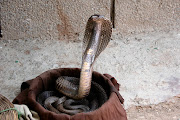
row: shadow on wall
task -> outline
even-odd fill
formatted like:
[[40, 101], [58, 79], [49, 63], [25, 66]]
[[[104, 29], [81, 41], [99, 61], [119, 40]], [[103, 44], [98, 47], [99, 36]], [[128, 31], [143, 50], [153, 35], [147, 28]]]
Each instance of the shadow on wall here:
[[1, 26], [1, 21], [0, 24], [0, 37], [2, 37]]
[[0, 39], [2, 37], [1, 26], [1, 15], [0, 18]]

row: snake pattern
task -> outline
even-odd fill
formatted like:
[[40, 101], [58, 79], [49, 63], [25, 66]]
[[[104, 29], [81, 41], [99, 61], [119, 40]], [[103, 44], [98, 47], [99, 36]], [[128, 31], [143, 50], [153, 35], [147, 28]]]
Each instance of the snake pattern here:
[[65, 113], [71, 115], [73, 115], [82, 112], [89, 112], [94, 110], [98, 108], [107, 101], [108, 98], [106, 93], [102, 86], [97, 83], [93, 81], [92, 82], [91, 89], [89, 94], [86, 98], [78, 100], [74, 99], [68, 97], [63, 95], [64, 94], [59, 94], [59, 92], [55, 91], [45, 91], [40, 94], [37, 98], [37, 102], [39, 103], [45, 108], [58, 114], [61, 113]]
[[[39, 95], [37, 99], [41, 105], [42, 105], [46, 108], [56, 113], [65, 113], [71, 115], [73, 115], [82, 112], [89, 112], [94, 110], [101, 106], [101, 105], [107, 101], [107, 95], [101, 85], [98, 84], [92, 81], [92, 73], [93, 65], [96, 59], [109, 43], [112, 31], [112, 26], [111, 22], [102, 16], [98, 15], [94, 15], [89, 18], [89, 19], [87, 23], [84, 37], [83, 42], [83, 51], [82, 64], [81, 69], [80, 78], [71, 77], [67, 76], [61, 76], [56, 80], [56, 84], [55, 86], [57, 91], [63, 94], [63, 96], [59, 97], [56, 96], [58, 95], [52, 95], [55, 94], [51, 91], [46, 91], [44, 92], [49, 92], [48, 95], [44, 95], [48, 93], [43, 93]], [[42, 99], [43, 97], [43, 100], [39, 100]], [[84, 102], [87, 101], [89, 102]]]

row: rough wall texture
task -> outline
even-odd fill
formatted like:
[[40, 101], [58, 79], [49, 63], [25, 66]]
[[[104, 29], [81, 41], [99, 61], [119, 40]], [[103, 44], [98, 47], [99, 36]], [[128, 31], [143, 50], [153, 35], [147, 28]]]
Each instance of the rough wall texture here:
[[[115, 0], [115, 29], [113, 29], [113, 33], [112, 40], [105, 51], [100, 55], [95, 64], [94, 70], [104, 73], [108, 73], [116, 77], [121, 85], [120, 91], [125, 99], [125, 107], [133, 105], [140, 105], [155, 104], [175, 95], [179, 94], [180, 84], [180, 0]], [[20, 85], [23, 81], [33, 78], [45, 71], [50, 69], [62, 67], [81, 67], [81, 44], [85, 26], [87, 19], [93, 14], [101, 14], [108, 18], [110, 17], [110, 8], [111, 0], [105, 0], [49, 0], [0, 0], [1, 14], [1, 24], [3, 36], [0, 40], [0, 94], [4, 95], [11, 100], [17, 95], [17, 91], [19, 91]]]
[[78, 40], [80, 34], [82, 37], [87, 19], [93, 14], [101, 14], [107, 17], [108, 17], [109, 11], [110, 1], [104, 0], [97, 0], [99, 1], [94, 0], [88, 1], [89, 2], [83, 0], [79, 1], [75, 0], [71, 1], [63, 0], [47, 0], [49, 1], [43, 0], [2, 0], [1, 3], [1, 17], [2, 25], [3, 39], [18, 39], [31, 38], [42, 37], [42, 36], [58, 38], [60, 40]]
[[56, 29], [55, 27], [57, 23], [56, 20], [57, 19], [56, 10], [54, 6], [52, 1], [50, 2], [38, 0], [37, 1], [33, 0], [32, 1], [30, 0], [2, 0], [1, 3], [1, 17], [2, 25], [3, 39], [7, 40], [8, 39], [15, 39], [34, 38], [39, 37], [45, 35], [52, 34], [53, 37], [54, 33], [55, 31], [56, 33]]
[[[110, 17], [111, 0], [89, 0], [91, 1], [79, 0], [68, 1], [66, 0], [25, 0], [1, 0], [1, 17], [2, 25], [3, 39], [16, 39], [33, 38], [40, 37], [44, 36], [57, 38], [61, 40], [78, 40], [82, 38], [84, 30], [84, 27], [88, 18], [93, 14], [99, 14], [103, 15], [108, 18]], [[180, 0], [115, 0], [115, 26], [114, 33], [117, 33], [121, 37], [132, 34], [137, 33], [157, 31], [168, 31], [172, 30], [179, 29], [180, 25]]]
[[131, 33], [137, 33], [157, 31], [166, 31], [175, 30], [179, 29], [180, 25], [180, 0], [117, 0], [115, 8], [116, 8], [116, 15], [115, 26], [117, 27], [117, 31], [122, 34], [125, 35], [127, 35]]

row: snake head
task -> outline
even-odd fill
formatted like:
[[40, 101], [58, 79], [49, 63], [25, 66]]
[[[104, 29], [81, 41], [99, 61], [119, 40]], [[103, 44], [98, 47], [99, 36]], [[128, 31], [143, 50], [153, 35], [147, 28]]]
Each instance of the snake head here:
[[106, 18], [104, 16], [96, 14], [93, 15], [88, 19], [91, 20], [94, 22], [101, 22]]

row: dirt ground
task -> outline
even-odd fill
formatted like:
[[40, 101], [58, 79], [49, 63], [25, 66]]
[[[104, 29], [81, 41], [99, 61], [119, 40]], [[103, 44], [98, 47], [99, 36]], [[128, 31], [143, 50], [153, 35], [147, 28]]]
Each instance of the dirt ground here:
[[133, 106], [129, 108], [126, 110], [128, 118], [128, 120], [180, 120], [180, 95], [179, 95], [177, 96], [176, 96], [164, 102], [160, 103], [156, 105], [139, 106]]

